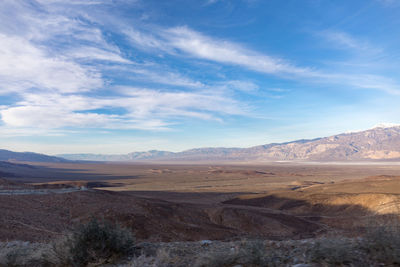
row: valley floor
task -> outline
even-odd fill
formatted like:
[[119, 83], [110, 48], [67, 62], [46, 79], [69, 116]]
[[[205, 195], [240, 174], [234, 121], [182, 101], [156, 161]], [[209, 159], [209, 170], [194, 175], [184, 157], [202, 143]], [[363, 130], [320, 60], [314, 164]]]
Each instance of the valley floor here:
[[[339, 236], [353, 244], [377, 225], [397, 225], [400, 203], [400, 165], [359, 166], [280, 164], [250, 166], [244, 165], [226, 166], [211, 166], [97, 164], [62, 164], [54, 165], [32, 164], [28, 166], [32, 171], [23, 176], [26, 166], [17, 166], [13, 175], [1, 181], [0, 190], [70, 190], [86, 188], [72, 192], [28, 195], [0, 194], [0, 240], [46, 244], [61, 237], [75, 226], [95, 217], [117, 222], [132, 231], [139, 243], [148, 245], [154, 252], [165, 247], [172, 253], [176, 249], [189, 256], [192, 251], [197, 253], [211, 248], [215, 252], [214, 245], [235, 250], [242, 240], [263, 239], [266, 247], [300, 248], [310, 246], [325, 236]], [[304, 252], [291, 256], [290, 264], [306, 261]], [[55, 179], [51, 179], [51, 174], [61, 174]], [[204, 245], [201, 240], [214, 240]], [[156, 260], [142, 256], [142, 260]], [[357, 248], [355, 253], [365, 253]], [[42, 178], [35, 178], [42, 173]], [[8, 168], [7, 173], [14, 171]]]

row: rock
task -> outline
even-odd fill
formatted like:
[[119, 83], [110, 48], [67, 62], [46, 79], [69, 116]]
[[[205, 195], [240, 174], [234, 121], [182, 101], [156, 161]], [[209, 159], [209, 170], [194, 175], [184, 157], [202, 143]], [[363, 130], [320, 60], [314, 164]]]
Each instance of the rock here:
[[201, 243], [200, 244], [203, 246], [208, 246], [213, 242], [210, 240], [203, 240], [199, 242]]

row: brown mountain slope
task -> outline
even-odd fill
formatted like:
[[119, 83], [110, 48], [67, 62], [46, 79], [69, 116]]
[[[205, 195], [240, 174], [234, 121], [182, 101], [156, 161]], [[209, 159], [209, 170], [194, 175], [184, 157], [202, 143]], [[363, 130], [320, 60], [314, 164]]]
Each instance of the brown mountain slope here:
[[378, 127], [369, 130], [352, 133], [341, 134], [314, 140], [298, 142], [293, 142], [268, 146], [260, 146], [246, 149], [246, 153], [249, 158], [283, 160], [351, 160], [374, 159], [376, 160], [400, 158], [400, 127], [392, 127], [388, 128]]
[[123, 161], [229, 161], [269, 161], [292, 160], [319, 161], [371, 160], [387, 160], [400, 159], [400, 126], [386, 127], [381, 126], [364, 131], [341, 134], [323, 138], [319, 138], [311, 140], [300, 140], [284, 143], [276, 143], [246, 148], [203, 148], [193, 149], [175, 153], [163, 151], [158, 151], [138, 152], [125, 155], [114, 155], [110, 157], [103, 155], [77, 154], [59, 155], [72, 160], [86, 160]]

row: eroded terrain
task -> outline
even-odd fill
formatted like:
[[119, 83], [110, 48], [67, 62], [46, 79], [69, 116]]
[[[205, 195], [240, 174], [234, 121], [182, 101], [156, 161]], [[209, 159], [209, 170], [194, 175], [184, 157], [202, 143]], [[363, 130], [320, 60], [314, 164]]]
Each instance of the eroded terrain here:
[[1, 171], [6, 180], [2, 180], [2, 188], [6, 190], [24, 188], [31, 190], [47, 188], [88, 188], [74, 192], [41, 194], [9, 195], [0, 195], [0, 240], [46, 241], [58, 236], [75, 224], [89, 220], [93, 216], [114, 220], [132, 229], [139, 240], [156, 241], [191, 241], [208, 239], [229, 240], [250, 237], [260, 237], [279, 240], [308, 238], [338, 231], [346, 235], [356, 235], [364, 230], [372, 220], [385, 220], [399, 211], [400, 175], [400, 166], [396, 164], [321, 164], [299, 163], [273, 163], [261, 165], [197, 165], [115, 164], [28, 163], [24, 165], [3, 163]]

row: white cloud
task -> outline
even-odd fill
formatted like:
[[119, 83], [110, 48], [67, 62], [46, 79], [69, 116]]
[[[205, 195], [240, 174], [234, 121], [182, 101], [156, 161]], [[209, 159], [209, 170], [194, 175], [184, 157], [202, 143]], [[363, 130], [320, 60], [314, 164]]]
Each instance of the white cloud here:
[[128, 87], [122, 87], [118, 90], [126, 96], [124, 98], [119, 100], [124, 107], [130, 110], [135, 117], [146, 117], [150, 115], [163, 118], [174, 117], [201, 117], [205, 119], [218, 118], [217, 114], [240, 115], [246, 115], [247, 112], [243, 106], [233, 99], [214, 91], [192, 92], [164, 92], [146, 89], [140, 89]]
[[2, 111], [1, 112], [2, 119], [5, 124], [15, 127], [26, 127], [49, 128], [58, 128], [67, 126], [84, 127], [102, 127], [113, 122], [113, 116], [93, 113], [78, 113], [65, 110], [58, 107], [28, 106], [20, 106], [16, 107], [12, 107]]
[[103, 83], [100, 75], [97, 71], [90, 68], [79, 65], [63, 57], [52, 57], [46, 54], [47, 53], [26, 40], [19, 37], [11, 37], [0, 33], [0, 93], [8, 93], [14, 91], [23, 91], [32, 88], [36, 88], [53, 90], [61, 92], [69, 92], [86, 91], [95, 88], [101, 87]]
[[227, 41], [214, 39], [201, 34], [192, 30], [187, 27], [176, 27], [165, 31], [164, 36], [172, 47], [195, 57], [223, 63], [238, 65], [254, 70], [266, 73], [277, 74], [284, 74], [307, 75], [313, 74], [310, 69], [297, 67], [279, 58], [276, 58], [252, 51], [244, 48], [239, 45]]
[[[259, 72], [280, 76], [291, 79], [303, 80], [303, 81], [322, 84], [333, 84], [344, 85], [358, 89], [371, 89], [383, 91], [387, 93], [396, 95], [400, 94], [400, 85], [394, 80], [377, 74], [361, 73], [355, 73], [351, 74], [333, 70], [330, 71], [316, 70], [304, 67], [298, 67], [282, 59], [274, 57], [247, 49], [235, 43], [206, 36], [187, 27], [178, 27], [155, 31], [151, 36], [144, 33], [136, 33], [133, 37], [126, 32], [134, 43], [145, 49], [156, 49], [176, 56], [181, 55], [197, 58], [230, 65], [236, 65]], [[343, 32], [329, 32], [327, 31], [323, 33], [324, 37], [338, 45], [359, 52], [360, 50], [371, 55], [383, 52], [382, 51], [366, 42], [362, 42], [358, 40], [350, 35]], [[141, 39], [136, 37], [141, 35]]]
[[128, 27], [124, 26], [126, 27], [122, 31], [129, 39], [135, 46], [145, 50], [154, 50], [152, 49], [160, 50], [165, 52], [172, 53], [171, 47], [163, 40], [158, 36], [157, 36], [137, 30], [132, 27]]
[[373, 89], [383, 91], [389, 94], [396, 95], [400, 95], [400, 87], [398, 83], [394, 80], [390, 78], [384, 77], [379, 75], [367, 74], [359, 74], [355, 75], [342, 75], [337, 77], [342, 80], [343, 80], [347, 83], [357, 88], [368, 89]]
[[[50, 4], [51, 12], [40, 12], [20, 3], [6, 2], [21, 11], [13, 20], [21, 27], [13, 33], [0, 31], [0, 93], [18, 95], [19, 101], [11, 105], [1, 106], [0, 111], [3, 133], [21, 134], [21, 130], [26, 130], [28, 135], [40, 132], [45, 129], [52, 133], [58, 133], [58, 129], [69, 127], [83, 128], [166, 130], [178, 120], [189, 118], [220, 121], [223, 115], [247, 115], [246, 107], [239, 102], [217, 90], [210, 90], [209, 86], [159, 64], [138, 64], [124, 57], [118, 47], [105, 41], [101, 28], [68, 16], [69, 9], [63, 10], [58, 7], [59, 1], [41, 1], [41, 8], [46, 9]], [[109, 70], [117, 71], [122, 70], [130, 74], [127, 79], [179, 87], [178, 88], [159, 90], [109, 86], [101, 74]], [[139, 32], [129, 31], [132, 40], [140, 47], [162, 49], [163, 43]], [[244, 88], [252, 85], [236, 81], [229, 86]], [[71, 40], [70, 44], [65, 45], [58, 40]], [[187, 92], [187, 88], [196, 89], [196, 92]], [[100, 90], [106, 94], [102, 97], [98, 96]], [[69, 5], [82, 4], [79, 0]], [[170, 53], [174, 53], [170, 47], [165, 46]], [[29, 130], [35, 128], [39, 130], [33, 131]], [[98, 3], [94, 0], [91, 4]], [[5, 14], [1, 11], [0, 16]]]
[[[220, 121], [227, 115], [250, 115], [249, 106], [237, 99], [232, 91], [251, 94], [260, 92], [259, 86], [252, 81], [240, 80], [198, 81], [168, 65], [171, 56], [190, 64], [194, 62], [211, 62], [215, 65], [231, 65], [265, 74], [317, 83], [344, 84], [357, 88], [365, 88], [381, 90], [391, 94], [399, 94], [400, 90], [395, 80], [376, 75], [365, 74], [331, 73], [299, 66], [279, 57], [252, 50], [240, 44], [206, 35], [186, 27], [165, 28], [150, 26], [133, 25], [110, 14], [105, 23], [114, 22], [104, 27], [101, 18], [90, 12], [93, 5], [104, 3], [112, 5], [112, 1], [80, 1], [42, 0], [33, 2], [3, 0], [0, 4], [0, 20], [8, 23], [0, 23], [0, 94], [12, 94], [19, 101], [9, 105], [0, 106], [3, 133], [17, 133], [19, 129], [28, 129], [40, 128], [42, 133], [47, 129], [54, 134], [64, 127], [88, 128], [164, 130], [185, 119], [198, 119]], [[326, 34], [333, 42], [351, 49], [370, 49], [371, 47], [342, 32]], [[113, 31], [117, 35], [122, 33], [129, 39], [131, 47], [124, 47], [123, 54], [103, 31]], [[150, 64], [134, 62], [125, 55], [135, 55], [138, 48], [147, 51], [150, 58], [158, 62]], [[125, 75], [124, 80], [132, 82], [130, 86], [120, 87], [114, 85], [116, 80]], [[158, 85], [159, 90], [134, 87], [136, 82], [140, 84], [147, 83]], [[146, 54], [137, 53], [142, 56], [147, 60]]]
[[308, 76], [313, 75], [313, 70], [306, 68], [297, 67], [282, 59], [255, 52], [232, 42], [216, 39], [206, 36], [187, 27], [175, 27], [155, 32], [152, 35], [132, 29], [123, 31], [130, 38], [131, 42], [143, 49], [154, 49], [174, 55], [183, 54], [193, 57], [221, 63], [237, 65], [253, 70], [270, 74], [287, 74], [303, 76]]
[[354, 52], [362, 52], [365, 57], [365, 53], [372, 54], [382, 53], [382, 49], [372, 46], [369, 42], [361, 40], [345, 32], [341, 31], [325, 31], [321, 33], [321, 35], [330, 42], [334, 44], [337, 48], [344, 49], [349, 49], [353, 51]]
[[129, 60], [124, 58], [118, 53], [108, 51], [94, 47], [79, 47], [65, 53], [69, 56], [69, 57], [78, 59], [95, 60], [106, 61], [111, 62], [124, 63], [128, 64], [133, 63]]
[[[92, 96], [52, 94], [25, 94], [24, 100], [11, 107], [3, 107], [0, 111], [1, 117], [6, 126], [27, 128], [32, 127], [51, 129], [67, 127], [79, 127], [114, 129], [125, 129], [164, 130], [168, 128], [170, 118], [194, 118], [208, 120], [220, 120], [221, 115], [245, 115], [246, 111], [234, 100], [212, 92], [199, 92], [195, 93], [181, 92], [164, 92], [148, 89], [140, 89], [128, 87], [114, 88], [120, 92], [121, 96], [103, 98]], [[112, 110], [117, 108], [124, 111], [118, 115]], [[105, 111], [95, 111], [101, 109]]]
[[192, 79], [177, 72], [170, 71], [164, 69], [167, 69], [167, 67], [162, 68], [161, 66], [152, 66], [153, 68], [149, 68], [145, 66], [136, 67], [132, 66], [128, 68], [122, 68], [120, 69], [132, 74], [137, 74], [129, 78], [144, 81], [152, 83], [179, 86], [191, 88], [202, 88], [206, 86], [202, 83]]
[[37, 0], [39, 3], [44, 4], [50, 5], [51, 4], [57, 4], [76, 5], [97, 5], [102, 4], [109, 3], [112, 1], [96, 0], [71, 0], [67, 1], [63, 0]]
[[360, 49], [363, 45], [358, 41], [349, 35], [343, 32], [325, 32], [324, 34], [326, 38], [332, 41], [336, 42], [341, 45], [343, 45], [346, 47], [354, 49]]

